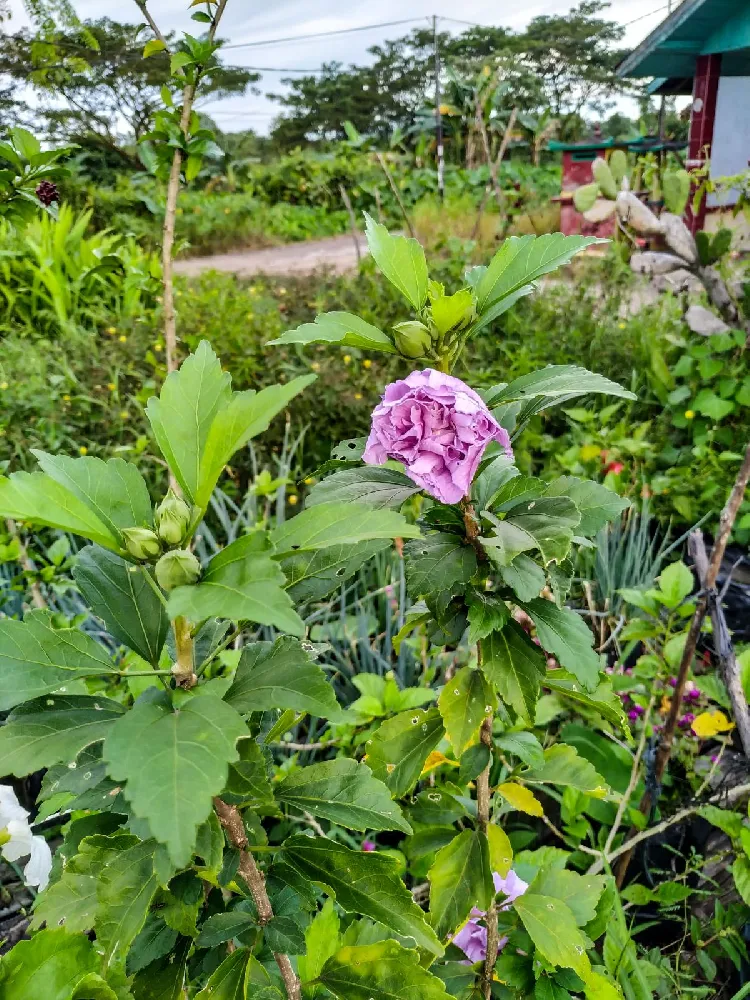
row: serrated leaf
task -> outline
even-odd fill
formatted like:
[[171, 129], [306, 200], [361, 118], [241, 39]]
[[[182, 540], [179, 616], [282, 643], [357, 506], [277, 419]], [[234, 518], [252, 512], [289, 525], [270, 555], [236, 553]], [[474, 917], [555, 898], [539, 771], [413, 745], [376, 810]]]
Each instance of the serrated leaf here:
[[[253, 738], [242, 739], [237, 743], [238, 760], [230, 764], [226, 787], [220, 795], [223, 800], [232, 804], [257, 807], [263, 805], [267, 807], [273, 804], [273, 790], [267, 775], [266, 762], [259, 744]], [[223, 849], [223, 834], [220, 842]], [[220, 858], [217, 867], [221, 865]]]
[[274, 642], [256, 642], [244, 647], [233, 682], [224, 700], [242, 714], [273, 709], [288, 709], [334, 720], [339, 718], [341, 711], [332, 688], [322, 670], [298, 641], [289, 637], [280, 637]]
[[487, 637], [492, 631], [500, 631], [510, 616], [510, 611], [505, 602], [494, 594], [480, 591], [473, 591], [468, 598], [469, 610], [468, 615], [469, 625], [468, 642], [472, 644]]
[[544, 811], [542, 805], [531, 790], [516, 782], [512, 781], [500, 784], [496, 789], [500, 796], [515, 809], [530, 815], [538, 817], [544, 816]]
[[106, 698], [55, 694], [30, 701], [18, 706], [10, 713], [4, 726], [0, 727], [0, 757], [5, 773], [21, 777], [60, 762], [72, 762], [84, 747], [103, 738], [125, 711], [121, 705]]
[[44, 473], [17, 472], [8, 477], [0, 477], [0, 515], [18, 520], [60, 529], [89, 539], [107, 548], [117, 551], [120, 547], [119, 536], [113, 533], [93, 512], [90, 507], [69, 490]]
[[607, 876], [583, 875], [564, 869], [543, 868], [536, 876], [530, 888], [532, 892], [558, 899], [564, 902], [572, 912], [579, 927], [583, 927], [595, 918], [597, 910], [597, 904], [607, 882]]
[[272, 546], [265, 531], [255, 531], [239, 538], [215, 555], [208, 565], [199, 583], [175, 588], [169, 595], [168, 613], [171, 619], [182, 616], [195, 623], [213, 617], [227, 618], [237, 621], [250, 621], [273, 626], [282, 631], [297, 635], [304, 635], [305, 627], [284, 587], [286, 580], [278, 562], [272, 558]]
[[200, 508], [206, 508], [221, 473], [233, 454], [269, 427], [271, 420], [282, 410], [288, 406], [289, 402], [315, 380], [316, 375], [297, 376], [288, 383], [269, 386], [257, 392], [251, 390], [233, 393], [227, 403], [213, 417], [200, 454], [200, 464], [195, 502]]
[[303, 878], [324, 887], [344, 910], [368, 916], [401, 935], [413, 938], [419, 947], [439, 956], [443, 950], [421, 909], [414, 902], [409, 891], [401, 880], [398, 863], [392, 857], [375, 852], [364, 852], [353, 850], [337, 842], [325, 838], [296, 835], [283, 842], [282, 859]]
[[287, 581], [287, 590], [293, 602], [297, 604], [323, 599], [349, 579], [374, 555], [390, 547], [391, 539], [375, 539], [354, 545], [346, 544], [332, 545], [324, 549], [287, 555], [279, 561]]
[[542, 648], [557, 658], [561, 665], [575, 675], [588, 691], [595, 690], [599, 680], [600, 663], [598, 654], [592, 649], [594, 638], [593, 634], [579, 615], [566, 608], [559, 608], [551, 602], [541, 598], [520, 604], [534, 622]]
[[390, 940], [368, 945], [344, 947], [327, 961], [318, 979], [338, 1000], [427, 1000], [451, 1000], [442, 981], [420, 966], [418, 953], [404, 948], [395, 941]]
[[538, 647], [531, 641], [518, 623], [510, 619], [501, 631], [493, 633], [483, 641], [481, 670], [497, 691], [503, 701], [510, 705], [526, 722], [533, 723], [536, 704], [542, 680], [546, 673], [546, 661]]
[[19, 942], [0, 962], [0, 996], [5, 1000], [29, 1000], [33, 997], [48, 1000], [69, 1000], [80, 981], [100, 967], [100, 957], [96, 952], [93, 945], [84, 934], [72, 934], [61, 928], [49, 928], [37, 933], [32, 939]]
[[147, 415], [160, 449], [189, 500], [196, 503], [199, 489], [201, 460], [214, 418], [229, 404], [231, 397], [231, 377], [222, 371], [220, 362], [207, 341], [202, 341], [196, 351], [185, 360], [179, 370], [168, 374], [158, 397], [154, 396], [148, 400]]
[[567, 400], [589, 393], [602, 393], [635, 400], [635, 395], [618, 384], [602, 376], [573, 365], [556, 365], [547, 367], [516, 379], [485, 400], [489, 408], [493, 408], [503, 403], [519, 399], [525, 400], [537, 397], [544, 397], [554, 401], [555, 397]]
[[490, 538], [484, 536], [479, 539], [490, 560], [500, 569], [507, 567], [523, 552], [537, 548], [537, 542], [531, 534], [520, 526], [504, 520], [493, 526], [493, 534]]
[[545, 572], [532, 558], [522, 553], [516, 556], [508, 566], [499, 566], [498, 571], [503, 582], [513, 590], [517, 598], [521, 601], [527, 601], [532, 600], [539, 595], [546, 583]]
[[305, 933], [306, 952], [298, 959], [299, 974], [302, 981], [306, 982], [316, 979], [320, 973], [327, 960], [333, 956], [340, 947], [340, 921], [332, 899], [328, 898], [322, 908], [308, 926]]
[[416, 538], [420, 531], [415, 525], [409, 524], [401, 514], [390, 510], [374, 510], [361, 504], [325, 503], [307, 509], [274, 529], [271, 536], [278, 558], [305, 551], [312, 551], [345, 544], [351, 545], [372, 539], [385, 538]]
[[544, 750], [532, 732], [520, 731], [518, 732], [507, 732], [495, 738], [494, 743], [500, 749], [519, 758], [522, 762], [530, 767], [542, 766], [544, 762]]
[[540, 479], [521, 475], [517, 475], [505, 481], [488, 500], [485, 506], [497, 514], [505, 512], [524, 503], [528, 503], [542, 496], [545, 491], [546, 484]]
[[237, 948], [229, 955], [224, 960], [210, 976], [204, 989], [196, 993], [195, 1000], [245, 1000], [250, 997], [262, 997], [265, 989], [271, 986], [271, 980], [268, 973], [248, 948]]
[[376, 222], [365, 212], [367, 242], [374, 261], [385, 277], [400, 291], [415, 310], [421, 309], [427, 299], [428, 287], [428, 271], [423, 249], [416, 239], [390, 235], [385, 226]]
[[[154, 867], [155, 841], [142, 842], [131, 836], [126, 843], [121, 835], [115, 834], [113, 838], [101, 837], [86, 838], [81, 845], [82, 851], [97, 854], [100, 848], [107, 852], [106, 863], [101, 865], [97, 874], [97, 916], [94, 925], [98, 942], [103, 946], [106, 963], [125, 959], [132, 943], [144, 924], [157, 883]], [[95, 858], [91, 870], [95, 870], [96, 862]], [[116, 842], [116, 850], [112, 850]]]
[[151, 913], [147, 918], [146, 922], [134, 941], [128, 954], [127, 965], [127, 972], [132, 975], [171, 952], [177, 940], [177, 933], [165, 924], [163, 920], [155, 913]]
[[59, 689], [79, 678], [110, 674], [116, 669], [103, 646], [78, 628], [54, 628], [51, 612], [38, 610], [27, 614], [24, 621], [0, 620], [0, 711], [6, 711], [21, 703]]
[[438, 700], [438, 706], [445, 728], [447, 737], [457, 758], [461, 756], [468, 746], [478, 741], [479, 728], [487, 715], [494, 714], [496, 701], [494, 693], [481, 670], [468, 666], [459, 669], [443, 687]]
[[404, 549], [405, 567], [408, 591], [414, 599], [418, 597], [461, 592], [476, 573], [477, 561], [475, 551], [457, 535], [441, 532], [437, 532], [407, 543]]
[[297, 918], [289, 914], [275, 916], [264, 928], [264, 938], [269, 948], [276, 953], [283, 953], [296, 956], [303, 954], [305, 949], [305, 941], [303, 928]]
[[589, 693], [582, 686], [574, 675], [565, 670], [560, 668], [548, 671], [544, 683], [546, 687], [578, 704], [594, 710], [600, 714], [608, 721], [629, 731], [627, 719], [622, 707], [622, 701], [612, 688], [611, 682], [606, 678], [602, 679], [594, 691]]
[[576, 534], [587, 538], [591, 537], [630, 506], [630, 501], [620, 496], [598, 483], [569, 476], [561, 476], [548, 485], [544, 496], [565, 496], [570, 498], [576, 506], [581, 516], [580, 524], [576, 527]]
[[524, 926], [540, 954], [553, 965], [572, 969], [585, 980], [591, 969], [589, 960], [586, 954], [586, 941], [576, 925], [575, 918], [570, 908], [560, 900], [533, 892], [529, 890], [514, 901], [514, 910], [519, 915]]
[[348, 758], [339, 758], [334, 760], [310, 765], [290, 773], [276, 788], [276, 796], [278, 800], [347, 828], [355, 830], [399, 830], [409, 835], [412, 831], [411, 826], [404, 818], [399, 807], [393, 802], [387, 785], [375, 778], [367, 765]]
[[534, 539], [535, 546], [541, 553], [545, 564], [554, 561], [561, 562], [569, 553], [574, 531], [580, 521], [580, 515], [574, 503], [567, 497], [543, 497], [514, 507], [509, 510], [503, 524], [510, 524], [524, 532]]
[[367, 350], [374, 350], [393, 354], [397, 353], [392, 340], [382, 331], [353, 314], [341, 311], [335, 311], [317, 315], [313, 323], [306, 323], [292, 330], [287, 331], [279, 337], [269, 342], [268, 346], [291, 344], [332, 343]]
[[153, 963], [137, 974], [131, 988], [135, 1000], [182, 1000], [184, 993], [183, 987], [185, 982], [187, 957], [192, 945], [192, 939], [183, 937], [178, 939], [175, 949], [161, 960]]
[[746, 856], [740, 855], [734, 861], [731, 869], [737, 891], [746, 905], [750, 905], [750, 859]]
[[343, 470], [324, 479], [313, 487], [307, 499], [307, 506], [330, 502], [343, 503], [360, 503], [375, 509], [388, 508], [399, 509], [407, 499], [420, 491], [421, 487], [399, 471], [385, 467], [367, 466], [366, 467]]
[[112, 535], [121, 540], [120, 529], [138, 526], [151, 526], [153, 519], [151, 501], [146, 484], [136, 466], [119, 458], [113, 458], [106, 461], [90, 456], [75, 458], [59, 455], [54, 456], [38, 450], [32, 450], [43, 472], [86, 504]]
[[367, 762], [375, 777], [386, 784], [394, 798], [400, 798], [413, 788], [419, 778], [428, 755], [438, 744], [445, 734], [440, 712], [435, 708], [427, 710], [415, 709], [400, 714], [382, 724], [366, 743]]
[[230, 705], [209, 693], [196, 695], [181, 703], [178, 710], [173, 710], [168, 694], [151, 688], [141, 696], [130, 711], [111, 728], [105, 741], [103, 754], [111, 777], [117, 781], [126, 781], [125, 794], [136, 816], [147, 821], [153, 836], [167, 847], [172, 861], [179, 866], [187, 864], [195, 845], [198, 826], [206, 819], [212, 809], [212, 798], [220, 793], [226, 782], [229, 763], [238, 759], [236, 743], [247, 731], [242, 719]]
[[665, 605], [671, 609], [675, 608], [692, 593], [694, 586], [694, 579], [691, 570], [680, 560], [665, 567], [660, 574], [657, 581]]
[[200, 948], [211, 948], [237, 937], [246, 931], [257, 926], [257, 919], [253, 913], [243, 909], [234, 909], [229, 911], [212, 914], [204, 921], [195, 944]]
[[169, 619], [162, 603], [144, 576], [152, 571], [145, 567], [136, 567], [106, 549], [96, 546], [86, 546], [79, 554], [73, 572], [73, 576], [93, 614], [102, 619], [112, 636], [137, 653], [148, 662], [156, 666], [169, 629]]
[[589, 761], [579, 755], [573, 746], [558, 743], [544, 751], [544, 765], [523, 772], [522, 778], [529, 783], [548, 783], [573, 788], [580, 792], [595, 798], [604, 798], [609, 790], [606, 780], [600, 775]]
[[707, 804], [699, 808], [697, 812], [705, 820], [720, 829], [725, 833], [733, 840], [739, 840], [743, 826], [743, 818], [739, 813]]
[[464, 830], [438, 852], [428, 874], [430, 885], [430, 919], [437, 934], [441, 939], [456, 931], [469, 915], [473, 906], [486, 911], [489, 907], [494, 891], [490, 861], [489, 843], [485, 834], [477, 830]]

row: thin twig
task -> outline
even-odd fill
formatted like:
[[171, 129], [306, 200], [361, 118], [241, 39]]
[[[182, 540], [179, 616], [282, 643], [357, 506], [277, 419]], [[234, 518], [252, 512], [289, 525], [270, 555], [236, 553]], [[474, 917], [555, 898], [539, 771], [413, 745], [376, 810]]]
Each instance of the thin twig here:
[[376, 157], [381, 168], [387, 179], [393, 193], [396, 199], [410, 235], [412, 238], [416, 238], [416, 233], [410, 219], [399, 190], [382, 154], [376, 150]]
[[603, 849], [604, 856], [609, 854], [632, 795], [638, 783], [640, 772], [640, 765], [646, 743], [648, 730], [648, 722], [656, 700], [656, 691], [652, 695], [643, 718], [643, 728], [635, 756], [634, 756], [629, 783], [619, 803], [614, 822], [610, 830]]
[[[493, 900], [485, 916], [485, 922], [487, 929], [487, 949], [482, 974], [481, 987], [484, 1000], [490, 1000], [495, 966], [497, 960], [499, 936], [497, 907], [493, 894]], [[490, 821], [490, 793], [489, 780], [492, 760], [491, 755], [488, 764], [478, 777], [476, 782], [477, 796], [477, 823], [479, 830], [486, 835]], [[480, 732], [481, 743], [491, 750], [492, 740], [493, 716], [489, 714], [483, 721]], [[481, 643], [478, 643], [478, 655], [481, 661]]]
[[[259, 923], [264, 927], [273, 919], [274, 913], [266, 888], [265, 879], [249, 849], [247, 836], [242, 818], [237, 808], [228, 804], [219, 798], [214, 798], [214, 807], [218, 818], [233, 845], [240, 852], [239, 873], [247, 884], [251, 892], [258, 914]], [[282, 977], [288, 1000], [301, 1000], [301, 986], [288, 955], [284, 953], [274, 953], [274, 957]]]
[[352, 237], [355, 249], [357, 264], [361, 264], [361, 250], [358, 232], [356, 225], [356, 217], [346, 187], [340, 182], [339, 187], [340, 193], [348, 214], [349, 218]]

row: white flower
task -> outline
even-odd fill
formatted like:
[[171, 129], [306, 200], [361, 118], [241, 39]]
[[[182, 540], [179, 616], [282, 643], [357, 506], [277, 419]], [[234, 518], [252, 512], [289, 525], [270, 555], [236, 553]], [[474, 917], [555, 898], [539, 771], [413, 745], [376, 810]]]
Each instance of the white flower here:
[[29, 855], [29, 860], [24, 869], [24, 877], [26, 884], [38, 887], [39, 891], [44, 890], [48, 884], [52, 861], [51, 851], [44, 837], [33, 834], [28, 821], [28, 812], [20, 805], [13, 788], [0, 785], [0, 852], [8, 862], [14, 862]]

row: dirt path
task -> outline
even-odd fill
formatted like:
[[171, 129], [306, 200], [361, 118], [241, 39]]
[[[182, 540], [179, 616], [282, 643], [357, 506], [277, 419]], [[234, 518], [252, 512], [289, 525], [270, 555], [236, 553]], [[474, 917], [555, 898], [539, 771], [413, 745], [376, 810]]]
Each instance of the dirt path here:
[[[195, 276], [207, 270], [232, 272], [241, 277], [251, 277], [258, 274], [279, 275], [309, 274], [320, 268], [329, 268], [340, 275], [356, 267], [356, 255], [351, 234], [321, 240], [298, 242], [257, 250], [249, 250], [181, 260], [175, 262], [175, 272], [189, 276]], [[364, 236], [360, 236], [360, 244], [363, 254], [367, 252]]]

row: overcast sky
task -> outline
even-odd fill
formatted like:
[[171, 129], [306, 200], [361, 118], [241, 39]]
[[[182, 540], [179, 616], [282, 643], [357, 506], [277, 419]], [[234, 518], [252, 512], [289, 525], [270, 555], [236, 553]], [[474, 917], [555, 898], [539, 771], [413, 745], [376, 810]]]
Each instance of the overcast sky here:
[[[232, 49], [226, 53], [227, 62], [250, 67], [294, 69], [314, 69], [329, 61], [363, 64], [369, 60], [367, 49], [374, 44], [403, 35], [414, 27], [427, 25], [432, 15], [457, 16], [482, 25], [500, 25], [519, 30], [534, 16], [564, 13], [573, 6], [572, 0], [530, 0], [523, 4], [485, 0], [463, 0], [460, 5], [444, 0], [382, 0], [377, 4], [364, 0], [229, 0], [219, 33], [231, 45], [253, 43], [252, 47]], [[225, 132], [251, 127], [264, 134], [280, 106], [263, 96], [250, 95], [202, 105]], [[627, 26], [624, 45], [634, 47], [666, 16], [666, 0], [613, 0], [609, 16]], [[137, 22], [142, 20], [134, 0], [72, 0], [81, 19], [102, 17]], [[198, 26], [187, 15], [188, 0], [150, 0], [151, 11], [162, 30], [196, 30]], [[256, 43], [295, 36], [341, 30], [414, 17], [414, 22], [319, 38], [262, 45]], [[27, 23], [22, 0], [11, 0], [12, 19], [5, 28], [10, 31]], [[282, 73], [263, 72], [259, 86], [263, 92], [279, 92]], [[466, 27], [447, 19], [440, 24], [440, 29], [458, 33]]]

